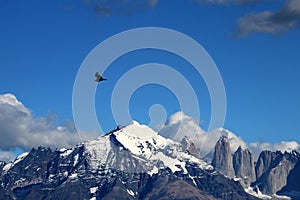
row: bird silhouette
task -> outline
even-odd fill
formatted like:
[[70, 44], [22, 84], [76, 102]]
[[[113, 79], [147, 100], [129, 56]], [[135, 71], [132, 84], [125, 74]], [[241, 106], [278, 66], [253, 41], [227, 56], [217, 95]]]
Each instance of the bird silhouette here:
[[95, 74], [96, 80], [94, 81], [98, 82], [103, 81], [108, 79], [102, 77], [97, 71]]

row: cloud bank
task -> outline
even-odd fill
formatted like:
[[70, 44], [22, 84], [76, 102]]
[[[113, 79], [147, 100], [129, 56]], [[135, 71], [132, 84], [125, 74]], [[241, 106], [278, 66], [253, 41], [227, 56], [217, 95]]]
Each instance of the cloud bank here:
[[277, 12], [265, 11], [257, 13], [248, 14], [238, 19], [238, 23], [237, 32], [238, 36], [247, 36], [254, 32], [258, 32], [272, 34], [281, 34], [287, 32], [292, 29], [298, 28], [300, 21], [300, 0], [287, 0], [283, 5]]
[[[53, 148], [70, 147], [81, 142], [79, 138], [74, 125], [72, 121], [66, 120], [62, 126], [57, 126], [56, 120], [57, 116], [53, 115], [49, 115], [45, 117], [36, 117], [32, 116], [31, 111], [27, 108], [12, 94], [5, 94], [0, 96], [0, 151], [0, 160], [9, 160], [13, 155], [10, 150], [17, 148], [27, 150], [33, 147], [43, 146]], [[96, 133], [92, 133], [86, 137], [91, 138], [97, 137]]]

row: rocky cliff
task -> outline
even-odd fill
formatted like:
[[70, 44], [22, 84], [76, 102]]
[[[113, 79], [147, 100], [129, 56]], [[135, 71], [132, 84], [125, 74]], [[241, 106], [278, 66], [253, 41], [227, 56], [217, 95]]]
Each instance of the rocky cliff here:
[[225, 136], [221, 136], [219, 140], [217, 142], [215, 146], [214, 154], [212, 162], [212, 166], [217, 170], [223, 174], [230, 177], [234, 177], [234, 172], [232, 160], [232, 156], [231, 151], [230, 144], [227, 137]]
[[290, 153], [287, 152], [283, 153], [279, 151], [276, 152], [264, 151], [260, 154], [256, 167], [257, 180], [251, 185], [260, 189], [260, 191], [266, 194], [275, 194], [279, 191], [285, 186], [287, 185], [287, 179], [290, 172], [295, 166], [300, 157], [298, 152], [294, 151]]
[[248, 148], [244, 149], [241, 148], [243, 147], [239, 147], [235, 153], [233, 155], [233, 166], [235, 174], [236, 177], [241, 178], [242, 178], [243, 181], [241, 182], [246, 186], [250, 186], [251, 183], [256, 179], [255, 170], [254, 160], [252, 155]]
[[193, 140], [190, 138], [186, 136], [182, 139], [181, 143], [183, 148], [183, 149], [189, 153], [190, 154], [198, 158], [200, 157], [200, 154]]
[[289, 196], [293, 198], [294, 199], [300, 199], [300, 183], [299, 185], [300, 179], [300, 161], [298, 158], [298, 161], [294, 168], [291, 170], [287, 178], [287, 184], [279, 193], [279, 194]]
[[[279, 151], [275, 152], [267, 151], [262, 151], [256, 163], [256, 165], [250, 151], [246, 148], [239, 147], [233, 155], [230, 152], [230, 143], [226, 136], [221, 136], [216, 144], [212, 164], [219, 172], [227, 176], [234, 178], [240, 182], [246, 190], [251, 186], [255, 190], [257, 194], [264, 194], [269, 195], [270, 198], [275, 198], [275, 194], [281, 190], [282, 190], [281, 194], [287, 193], [287, 191], [294, 194], [300, 191], [298, 189], [300, 177], [297, 180], [297, 168], [293, 171], [294, 168], [300, 157], [299, 153], [295, 151], [283, 153]], [[290, 184], [296, 185], [298, 186], [285, 186]], [[291, 176], [289, 176], [291, 171], [293, 172]]]

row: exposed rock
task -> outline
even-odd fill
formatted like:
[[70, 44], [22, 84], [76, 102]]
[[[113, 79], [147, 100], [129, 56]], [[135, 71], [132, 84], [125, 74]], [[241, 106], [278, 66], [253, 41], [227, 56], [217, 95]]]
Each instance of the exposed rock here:
[[251, 185], [259, 187], [260, 191], [265, 194], [275, 194], [283, 188], [287, 183], [287, 178], [291, 170], [293, 169], [299, 158], [299, 154], [294, 152], [290, 153], [285, 152], [284, 154], [279, 151], [273, 152], [263, 151], [260, 156], [256, 167], [258, 176], [257, 180]]
[[[286, 195], [291, 197], [294, 199], [300, 199], [300, 183], [299, 185], [300, 179], [300, 159], [298, 159], [298, 161], [296, 165], [294, 167], [290, 172], [287, 178], [287, 184], [278, 194], [282, 195]], [[296, 152], [293, 153], [296, 154]]]
[[219, 140], [217, 142], [215, 146], [214, 156], [213, 157], [212, 164], [215, 168], [218, 171], [225, 175], [230, 177], [234, 177], [234, 171], [232, 161], [232, 156], [229, 142], [227, 136], [221, 136]]
[[233, 167], [235, 172], [235, 176], [239, 178], [242, 178], [243, 182], [244, 185], [245, 183], [245, 186], [249, 186], [251, 183], [251, 182], [255, 180], [256, 176], [255, 177], [255, 172], [254, 161], [251, 153], [248, 148], [247, 148], [243, 150], [241, 145], [233, 155]]
[[256, 177], [258, 179], [271, 167], [271, 163], [274, 161], [277, 156], [278, 155], [274, 152], [269, 151], [265, 150], [266, 151], [262, 151], [260, 154], [255, 167]]
[[181, 143], [183, 148], [183, 149], [189, 153], [190, 154], [198, 158], [200, 157], [200, 155], [199, 151], [198, 151], [196, 146], [194, 142], [193, 140], [192, 142], [192, 139], [186, 136], [182, 139]]
[[0, 161], [0, 173], [1, 175], [2, 169], [4, 167], [6, 163], [2, 161]]
[[199, 200], [215, 200], [216, 198], [210, 195], [206, 192], [200, 190], [194, 186], [193, 186], [182, 180], [179, 180], [173, 177], [171, 177], [167, 175], [162, 174], [161, 176], [157, 177], [158, 178], [154, 181], [153, 186], [149, 192], [142, 198], [146, 200], [168, 199], [187, 199], [194, 200], [192, 199]]

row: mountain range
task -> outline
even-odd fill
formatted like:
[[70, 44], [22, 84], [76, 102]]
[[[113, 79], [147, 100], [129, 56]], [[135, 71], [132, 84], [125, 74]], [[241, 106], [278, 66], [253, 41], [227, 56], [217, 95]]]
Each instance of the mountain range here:
[[[239, 147], [232, 155], [230, 148], [230, 143], [227, 136], [221, 136], [215, 146], [214, 155], [212, 162], [213, 168], [226, 176], [239, 181], [246, 191], [254, 195], [259, 196], [258, 194], [264, 194], [259, 197], [266, 199], [285, 199], [289, 197], [296, 199], [300, 199], [298, 188], [300, 184], [295, 180], [295, 176], [299, 178], [299, 169], [295, 166], [298, 166], [300, 162], [300, 154], [296, 151], [286, 152], [282, 153], [281, 151], [272, 152], [267, 150], [261, 152], [256, 162], [255, 161], [250, 150], [246, 148]], [[294, 182], [290, 186], [288, 182]], [[293, 172], [296, 175], [292, 177]], [[279, 193], [282, 197], [278, 196]]]
[[24, 153], [11, 162], [0, 162], [0, 199], [88, 199], [92, 200], [101, 199], [249, 199], [270, 198], [277, 199], [300, 198], [299, 185], [297, 175], [299, 178], [299, 153], [295, 151], [285, 153], [266, 151], [261, 152], [257, 161], [254, 161], [252, 154], [247, 148], [240, 146], [233, 154], [230, 140], [227, 135], [222, 135], [216, 143], [214, 149], [207, 155], [213, 155], [211, 163], [201, 155], [195, 141], [198, 138], [192, 138], [187, 135], [181, 138], [181, 143], [162, 136], [147, 126], [134, 121], [127, 126], [118, 128], [93, 140], [83, 142], [71, 148], [65, 148], [53, 150], [43, 147], [33, 148], [30, 152]]

